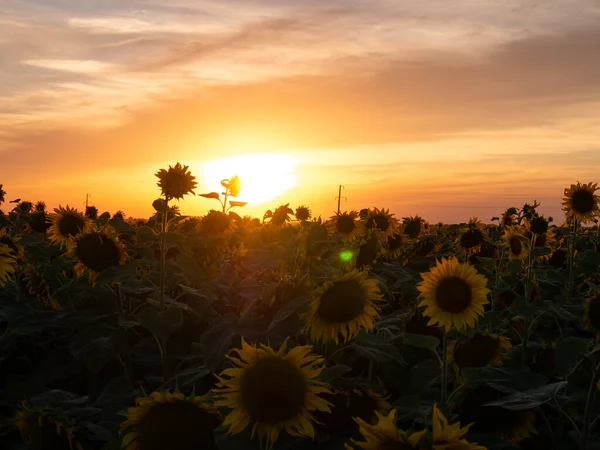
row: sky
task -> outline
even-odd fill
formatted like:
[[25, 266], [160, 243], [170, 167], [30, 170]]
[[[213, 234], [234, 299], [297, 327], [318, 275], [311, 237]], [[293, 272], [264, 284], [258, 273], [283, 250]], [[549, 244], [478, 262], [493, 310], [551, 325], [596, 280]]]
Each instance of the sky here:
[[[199, 182], [198, 193], [220, 190], [219, 179], [234, 175], [228, 169], [244, 172], [251, 186], [243, 213], [261, 216], [263, 211], [288, 202], [293, 207], [308, 204], [316, 215], [331, 216], [337, 208], [338, 185], [343, 185], [341, 210], [388, 207], [398, 218], [419, 214], [429, 221], [460, 222], [476, 216], [487, 222], [508, 207], [540, 200], [542, 212], [560, 222], [563, 189], [575, 182], [600, 181], [600, 0], [533, 1], [529, 0], [369, 0], [168, 0], [1, 0], [0, 5], [0, 180], [9, 199], [44, 200], [50, 208], [68, 204], [82, 209], [86, 194], [101, 211], [123, 210], [127, 216], [148, 217], [159, 194], [154, 173], [179, 161], [189, 166]], [[179, 205], [183, 214], [202, 214], [219, 204], [201, 197], [189, 197]], [[235, 156], [262, 154], [244, 159]]]

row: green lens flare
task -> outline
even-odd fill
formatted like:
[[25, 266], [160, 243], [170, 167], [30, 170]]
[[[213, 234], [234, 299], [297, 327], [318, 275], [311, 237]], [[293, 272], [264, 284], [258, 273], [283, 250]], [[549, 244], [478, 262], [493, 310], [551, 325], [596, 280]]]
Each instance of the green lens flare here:
[[348, 262], [352, 260], [353, 256], [353, 252], [350, 250], [345, 250], [340, 253], [340, 257], [341, 261], [346, 262]]

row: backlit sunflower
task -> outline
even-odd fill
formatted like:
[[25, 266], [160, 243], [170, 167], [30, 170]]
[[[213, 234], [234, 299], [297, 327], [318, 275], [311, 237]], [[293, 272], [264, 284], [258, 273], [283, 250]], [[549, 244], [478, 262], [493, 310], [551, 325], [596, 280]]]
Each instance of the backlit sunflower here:
[[65, 247], [71, 247], [74, 242], [74, 237], [81, 233], [86, 233], [90, 231], [92, 227], [92, 223], [90, 219], [86, 217], [80, 212], [73, 208], [70, 208], [67, 204], [66, 208], [59, 206], [51, 216], [51, 220], [52, 224], [48, 230], [48, 236], [50, 241]]
[[331, 413], [316, 411], [314, 417], [317, 423], [315, 427], [317, 440], [323, 442], [333, 439], [360, 438], [359, 427], [357, 423], [354, 419], [359, 418], [369, 424], [374, 426], [377, 422], [377, 412], [383, 414], [387, 410], [388, 404], [384, 397], [374, 392], [368, 390], [355, 388], [336, 391], [331, 394], [323, 394], [322, 397], [331, 403]]
[[181, 199], [186, 195], [191, 193], [195, 195], [194, 190], [197, 186], [196, 178], [191, 173], [188, 169], [190, 166], [182, 166], [179, 162], [174, 166], [169, 166], [169, 170], [161, 169], [154, 175], [160, 180], [156, 183], [160, 188], [162, 194], [168, 201], [172, 199]]
[[9, 247], [13, 252], [14, 258], [17, 260], [22, 260], [24, 257], [24, 249], [19, 243], [20, 238], [16, 236], [9, 234], [8, 229], [3, 227], [0, 231], [0, 245], [5, 245]]
[[43, 306], [56, 310], [60, 310], [61, 308], [60, 304], [52, 297], [49, 285], [41, 272], [33, 265], [29, 264], [24, 269], [22, 273], [24, 283], [27, 291], [30, 295], [38, 300]]
[[228, 234], [234, 227], [234, 222], [228, 215], [220, 211], [210, 210], [201, 220], [198, 226], [199, 232], [204, 236], [216, 236]]
[[6, 191], [3, 190], [3, 186], [4, 185], [0, 184], [0, 204], [2, 204], [5, 200]]
[[136, 406], [128, 408], [127, 420], [122, 423], [120, 427], [123, 448], [129, 450], [217, 450], [217, 446], [214, 441], [213, 432], [221, 423], [220, 415], [206, 403], [206, 397], [192, 396], [186, 397], [183, 393], [153, 392], [147, 397], [136, 399]]
[[596, 292], [589, 296], [586, 300], [584, 308], [584, 323], [587, 328], [595, 333], [596, 339], [600, 339], [600, 291], [596, 291]]
[[102, 231], [93, 231], [81, 234], [76, 237], [74, 244], [69, 252], [69, 256], [75, 257], [78, 261], [74, 269], [77, 274], [81, 276], [87, 271], [92, 281], [97, 274], [113, 266], [117, 266], [125, 262], [126, 256], [122, 246], [119, 241], [114, 230], [108, 228]]
[[360, 244], [356, 260], [356, 268], [362, 269], [373, 264], [376, 260], [381, 250], [381, 242], [376, 231], [369, 230], [360, 242]]
[[236, 349], [238, 357], [228, 357], [236, 367], [223, 370], [218, 378], [219, 382], [214, 392], [216, 396], [215, 406], [233, 409], [225, 418], [223, 425], [229, 427], [228, 434], [238, 434], [249, 426], [252, 426], [251, 439], [257, 434], [261, 441], [266, 437], [266, 448], [270, 450], [282, 430], [293, 436], [302, 436], [314, 438], [313, 411], [330, 411], [330, 404], [318, 395], [330, 392], [325, 384], [316, 380], [323, 368], [323, 359], [310, 353], [312, 346], [299, 346], [287, 351], [285, 342], [276, 353], [271, 347], [260, 344], [260, 348], [247, 344], [242, 338], [242, 349]]
[[437, 406], [435, 403], [433, 409], [432, 427], [433, 441], [432, 450], [486, 450], [486, 448], [469, 442], [464, 438], [468, 432], [472, 424], [466, 426], [461, 428], [460, 422], [450, 425], [447, 419]]
[[512, 348], [510, 341], [506, 338], [500, 335], [485, 333], [478, 333], [467, 339], [455, 340], [449, 343], [449, 347], [448, 364], [453, 364], [458, 379], [461, 370], [467, 367], [477, 367], [498, 366], [502, 365], [503, 361], [504, 353]]
[[508, 228], [513, 226], [515, 222], [516, 210], [515, 208], [508, 208], [502, 215], [501, 219], [501, 223], [504, 228]]
[[368, 331], [373, 329], [375, 320], [378, 316], [379, 309], [373, 302], [381, 300], [381, 295], [378, 290], [378, 282], [373, 279], [367, 279], [368, 272], [355, 270], [344, 275], [335, 277], [317, 290], [311, 303], [307, 319], [307, 329], [310, 333], [311, 338], [317, 341], [327, 342], [331, 340], [338, 342], [341, 333], [344, 343], [358, 334], [361, 327]]
[[419, 449], [419, 442], [423, 436], [427, 433], [427, 429], [410, 434], [403, 430], [397, 428], [395, 422], [396, 410], [393, 410], [386, 416], [376, 411], [377, 422], [373, 424], [368, 423], [360, 418], [354, 419], [359, 426], [359, 430], [362, 436], [362, 440], [358, 441], [353, 439], [350, 440], [351, 444], [345, 444], [345, 450], [355, 450], [359, 449], [370, 450], [415, 450]]
[[338, 213], [330, 218], [330, 225], [333, 232], [338, 234], [342, 236], [347, 239], [352, 239], [360, 232], [361, 228], [360, 224], [356, 221], [360, 214], [356, 211], [351, 211], [349, 212]]
[[296, 219], [302, 222], [304, 222], [310, 219], [311, 217], [311, 210], [306, 206], [299, 206], [296, 210], [295, 215]]
[[15, 416], [15, 424], [18, 428], [21, 434], [22, 441], [27, 444], [33, 449], [46, 450], [82, 450], [81, 445], [74, 439], [73, 429], [63, 421], [57, 417], [50, 411], [34, 407], [25, 402]]
[[456, 329], [461, 330], [468, 326], [474, 327], [477, 316], [484, 314], [484, 305], [488, 303], [487, 294], [491, 291], [486, 288], [487, 280], [484, 275], [480, 275], [471, 265], [459, 263], [456, 257], [436, 262], [436, 266], [426, 273], [421, 274], [423, 280], [417, 286], [422, 298], [420, 306], [425, 306], [424, 315], [430, 317], [430, 324], [437, 324], [448, 331], [453, 325]]
[[235, 198], [239, 195], [242, 189], [242, 185], [240, 177], [236, 175], [228, 179], [221, 180], [221, 184], [227, 191], [222, 195], [229, 195]]
[[375, 208], [370, 210], [365, 222], [365, 227], [368, 229], [374, 229], [384, 234], [384, 236], [389, 237], [394, 235], [398, 229], [397, 221], [389, 211], [383, 208], [381, 209]]
[[461, 229], [457, 242], [458, 246], [463, 249], [476, 249], [483, 243], [485, 236], [485, 230], [484, 226], [477, 217], [475, 217], [470, 219], [466, 226]]
[[487, 404], [500, 400], [507, 395], [488, 385], [484, 385], [473, 389], [469, 389], [458, 407], [459, 419], [464, 423], [474, 423], [469, 431], [490, 434], [511, 442], [517, 443], [526, 438], [539, 433], [535, 426], [536, 415], [532, 410], [511, 410]]
[[403, 233], [395, 233], [392, 235], [387, 237], [387, 248], [388, 254], [392, 257], [398, 257], [403, 250], [407, 242], [407, 239]]
[[424, 221], [421, 217], [417, 215], [418, 216], [403, 218], [403, 230], [405, 234], [409, 236], [410, 239], [415, 239], [419, 236], [421, 232], [423, 227]]
[[521, 227], [511, 227], [506, 229], [503, 238], [508, 248], [508, 253], [509, 259], [518, 259], [522, 260], [526, 258], [528, 254], [529, 250], [529, 242], [525, 236], [523, 235], [524, 231]]
[[597, 183], [592, 183], [582, 184], [579, 182], [576, 184], [572, 184], [569, 189], [565, 189], [563, 199], [563, 208], [569, 220], [579, 222], [586, 222], [592, 219], [599, 211], [599, 205], [600, 197], [595, 193], [598, 189]]
[[7, 245], [0, 244], [0, 287], [4, 286], [10, 277], [15, 271], [17, 266], [17, 262], [15, 259], [13, 251]]
[[541, 216], [537, 216], [529, 220], [525, 221], [526, 228], [531, 232], [537, 235], [543, 235], [548, 231], [549, 227], [549, 222], [545, 217]]
[[28, 225], [30, 229], [38, 233], [46, 233], [49, 228], [50, 228], [51, 224], [49, 221], [48, 214], [43, 211], [34, 211], [29, 217]]

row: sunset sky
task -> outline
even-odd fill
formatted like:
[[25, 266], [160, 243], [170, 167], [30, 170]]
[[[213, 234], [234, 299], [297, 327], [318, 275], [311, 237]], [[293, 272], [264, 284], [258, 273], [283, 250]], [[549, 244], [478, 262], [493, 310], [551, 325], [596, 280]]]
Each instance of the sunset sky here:
[[[475, 215], [487, 221], [507, 207], [538, 199], [544, 212], [562, 221], [560, 201], [564, 188], [573, 183], [600, 180], [600, 0], [531, 1], [527, 0], [334, 0], [326, 1], [304, 0], [6, 0], [0, 3], [0, 180], [9, 199], [45, 200], [49, 207], [68, 204], [82, 209], [87, 192], [100, 211], [124, 210], [127, 216], [148, 216], [159, 193], [154, 172], [178, 161], [189, 166], [199, 181], [198, 193], [220, 189], [218, 179], [232, 175], [227, 168], [244, 171], [258, 189], [247, 200], [257, 200], [244, 211], [261, 217], [264, 210], [288, 202], [294, 207], [304, 204], [325, 217], [335, 212], [338, 184], [344, 184], [342, 210], [386, 206], [399, 218], [419, 213], [428, 221], [462, 222]], [[218, 204], [200, 197], [190, 197], [180, 204], [183, 214], [203, 214]], [[274, 153], [275, 157], [220, 160], [238, 155]], [[273, 195], [264, 189], [273, 183]]]

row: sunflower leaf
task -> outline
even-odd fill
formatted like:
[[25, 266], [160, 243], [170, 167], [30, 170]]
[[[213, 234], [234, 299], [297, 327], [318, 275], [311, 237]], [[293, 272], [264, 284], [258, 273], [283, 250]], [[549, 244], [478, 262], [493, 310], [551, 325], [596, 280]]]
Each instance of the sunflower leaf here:
[[247, 205], [248, 202], [236, 201], [230, 201], [229, 203], [231, 207], [242, 207], [246, 205]]
[[145, 306], [138, 315], [140, 325], [146, 328], [163, 342], [167, 341], [172, 333], [182, 325], [183, 321], [183, 314], [181, 310], [175, 306], [171, 306], [164, 311], [157, 311], [149, 306]]
[[204, 194], [198, 194], [201, 196], [205, 198], [214, 199], [220, 200], [220, 196], [219, 193], [215, 192], [210, 192], [212, 193]]
[[576, 337], [566, 337], [558, 342], [555, 353], [555, 363], [558, 370], [563, 374], [567, 374], [576, 364], [580, 357], [588, 351], [590, 344], [590, 340]]
[[441, 342], [436, 337], [417, 334], [405, 333], [399, 337], [405, 344], [411, 346], [428, 350], [433, 353], [435, 353]]
[[515, 393], [493, 402], [487, 403], [486, 406], [497, 406], [511, 410], [526, 410], [534, 408], [546, 403], [556, 396], [560, 390], [567, 386], [568, 382], [566, 381], [560, 381], [562, 382], [551, 383], [535, 389], [524, 392]]

